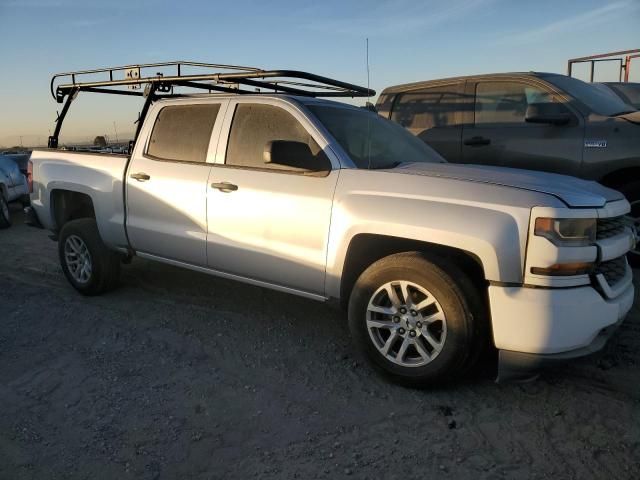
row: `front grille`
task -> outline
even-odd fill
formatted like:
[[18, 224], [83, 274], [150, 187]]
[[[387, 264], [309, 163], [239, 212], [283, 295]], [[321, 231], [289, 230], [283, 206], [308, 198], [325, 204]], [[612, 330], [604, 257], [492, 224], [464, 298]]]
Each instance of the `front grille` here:
[[626, 227], [630, 225], [628, 217], [623, 216], [616, 217], [597, 219], [597, 233], [596, 238], [599, 240], [611, 238], [624, 233]]
[[600, 263], [596, 268], [594, 272], [596, 274], [602, 274], [610, 286], [614, 285], [622, 279], [626, 273], [627, 264], [626, 257], [624, 256], [618, 258]]

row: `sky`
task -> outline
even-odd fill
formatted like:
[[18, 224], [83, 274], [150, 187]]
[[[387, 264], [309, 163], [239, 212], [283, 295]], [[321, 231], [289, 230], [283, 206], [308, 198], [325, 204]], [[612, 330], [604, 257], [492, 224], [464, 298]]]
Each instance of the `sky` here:
[[[49, 94], [49, 81], [54, 72], [163, 61], [182, 60], [304, 70], [362, 85], [367, 83], [365, 45], [369, 38], [370, 86], [379, 92], [387, 86], [414, 81], [480, 73], [535, 70], [565, 73], [567, 59], [603, 52], [640, 48], [640, 0], [547, 0], [527, 1], [501, 0], [350, 0], [296, 1], [198, 0], [0, 0], [0, 146], [26, 145], [45, 144], [60, 107]], [[125, 136], [132, 131], [139, 107], [138, 99], [81, 93], [64, 124], [62, 138], [77, 139], [103, 134]], [[602, 80], [612, 79], [612, 72], [599, 71]], [[640, 58], [637, 71], [631, 75], [640, 81]]]

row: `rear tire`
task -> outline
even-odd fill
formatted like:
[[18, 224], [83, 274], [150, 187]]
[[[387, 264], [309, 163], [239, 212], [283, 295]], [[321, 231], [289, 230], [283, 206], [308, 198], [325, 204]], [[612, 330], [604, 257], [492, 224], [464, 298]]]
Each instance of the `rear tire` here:
[[2, 190], [0, 188], [0, 229], [4, 229], [11, 226], [11, 221], [8, 202]]
[[[619, 191], [624, 194], [631, 205], [631, 211], [630, 216], [634, 222], [636, 231], [640, 233], [640, 181], [636, 181], [624, 185], [618, 188]], [[633, 251], [629, 253], [627, 257], [630, 265], [635, 268], [640, 268], [640, 243], [638, 243]]]
[[419, 251], [392, 255], [375, 262], [357, 280], [350, 298], [348, 312], [350, 331], [356, 347], [369, 361], [373, 367], [395, 382], [412, 387], [425, 387], [455, 379], [477, 360], [479, 352], [485, 344], [482, 301], [478, 290], [464, 273], [450, 260], [433, 258]]
[[97, 295], [112, 290], [117, 286], [120, 268], [120, 256], [106, 247], [100, 236], [95, 219], [85, 218], [71, 221], [65, 224], [60, 232], [58, 246], [59, 257], [63, 271], [67, 279], [76, 290], [82, 294], [88, 296]]

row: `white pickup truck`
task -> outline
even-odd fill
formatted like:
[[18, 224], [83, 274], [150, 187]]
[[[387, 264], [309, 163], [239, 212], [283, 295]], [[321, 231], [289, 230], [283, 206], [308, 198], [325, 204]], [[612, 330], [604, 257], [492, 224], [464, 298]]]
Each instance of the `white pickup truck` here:
[[[206, 84], [239, 91], [235, 94], [161, 95], [154, 88], [166, 81], [161, 91], [169, 92], [170, 77], [138, 78], [149, 85], [142, 124], [130, 155], [96, 154], [45, 149], [32, 152], [33, 190], [28, 220], [52, 231], [58, 240], [60, 261], [66, 278], [82, 294], [95, 295], [116, 287], [121, 263], [136, 256], [323, 301], [335, 301], [348, 309], [348, 320], [354, 343], [378, 370], [405, 385], [423, 385], [450, 379], [472, 365], [485, 343], [492, 343], [500, 352], [500, 378], [507, 378], [526, 373], [546, 362], [585, 355], [602, 347], [633, 305], [632, 273], [625, 256], [635, 242], [635, 235], [625, 218], [630, 206], [621, 194], [593, 182], [559, 175], [497, 167], [450, 164], [404, 129], [365, 109], [316, 98], [319, 94], [263, 93], [273, 84], [267, 71], [233, 77], [234, 87], [217, 77]], [[58, 98], [82, 91], [86, 86], [76, 80], [57, 89]], [[257, 84], [262, 79], [261, 93], [242, 92], [237, 85]], [[98, 91], [94, 82], [86, 90]]]

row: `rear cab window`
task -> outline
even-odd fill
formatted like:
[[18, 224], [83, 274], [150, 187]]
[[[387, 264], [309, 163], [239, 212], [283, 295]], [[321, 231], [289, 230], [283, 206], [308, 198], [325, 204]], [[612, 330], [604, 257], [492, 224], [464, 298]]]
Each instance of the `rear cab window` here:
[[208, 104], [172, 105], [163, 107], [156, 117], [149, 141], [146, 153], [149, 157], [159, 160], [205, 163], [207, 158], [207, 152], [214, 124], [220, 109], [220, 104], [216, 103]]

